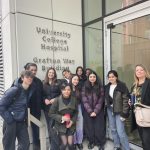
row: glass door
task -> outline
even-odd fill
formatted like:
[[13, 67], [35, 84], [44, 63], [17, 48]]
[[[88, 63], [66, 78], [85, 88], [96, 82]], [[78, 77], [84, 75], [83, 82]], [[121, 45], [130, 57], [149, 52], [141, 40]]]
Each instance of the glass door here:
[[133, 82], [133, 78], [134, 68], [136, 64], [141, 64], [145, 65], [148, 69], [150, 72], [150, 15], [146, 15], [148, 16], [145, 16], [116, 25], [112, 30], [111, 28], [111, 68], [112, 68], [118, 71], [120, 79], [126, 81], [126, 83], [129, 88], [131, 87]]
[[[132, 85], [134, 80], [133, 81], [134, 68], [136, 64], [144, 64], [148, 69], [150, 72], [150, 15], [149, 15], [138, 18], [116, 25], [111, 31], [111, 68], [115, 69], [118, 72], [120, 80], [125, 82], [127, 85], [129, 89], [130, 89]], [[141, 145], [141, 142], [136, 131], [131, 133], [130, 134], [131, 128], [131, 118], [129, 118], [126, 123], [126, 127], [128, 132], [129, 140], [134, 143], [140, 145]]]
[[[149, 60], [150, 54], [150, 11], [147, 10], [150, 9], [150, 1], [148, 1], [143, 3], [138, 6], [133, 7], [128, 10], [118, 13], [108, 17], [108, 18], [104, 19], [104, 56], [105, 76], [106, 77], [107, 72], [111, 69], [115, 69], [118, 73], [119, 75], [119, 79], [126, 83], [130, 91], [130, 89], [133, 83], [133, 80], [134, 68], [136, 64], [144, 64], [148, 69], [150, 72], [150, 58]], [[132, 144], [141, 146], [141, 141], [139, 138], [137, 131], [132, 132], [131, 134], [131, 119], [129, 116], [129, 118], [126, 122], [126, 128], [129, 139]], [[105, 78], [105, 83], [106, 81], [107, 83], [107, 78]]]

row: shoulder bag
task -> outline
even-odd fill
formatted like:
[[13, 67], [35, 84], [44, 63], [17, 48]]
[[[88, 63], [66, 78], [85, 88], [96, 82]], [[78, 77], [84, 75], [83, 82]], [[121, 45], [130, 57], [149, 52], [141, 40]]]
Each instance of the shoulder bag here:
[[139, 125], [141, 127], [150, 127], [150, 106], [145, 105], [143, 104], [137, 103], [133, 104], [135, 105], [135, 110], [134, 111], [137, 125]]

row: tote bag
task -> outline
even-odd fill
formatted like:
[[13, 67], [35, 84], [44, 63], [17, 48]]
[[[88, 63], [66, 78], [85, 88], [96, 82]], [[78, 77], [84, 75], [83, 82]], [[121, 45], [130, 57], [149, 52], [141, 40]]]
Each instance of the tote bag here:
[[134, 109], [137, 126], [138, 125], [141, 127], [150, 127], [150, 106], [145, 105], [143, 104], [137, 103], [133, 104], [135, 105], [135, 111]]

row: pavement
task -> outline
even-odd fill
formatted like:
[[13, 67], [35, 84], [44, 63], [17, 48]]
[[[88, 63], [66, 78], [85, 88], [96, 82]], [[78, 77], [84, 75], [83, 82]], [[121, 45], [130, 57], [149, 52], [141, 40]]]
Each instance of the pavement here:
[[[106, 144], [105, 145], [105, 150], [113, 150], [114, 146], [112, 140], [107, 140]], [[0, 150], [3, 150], [2, 143], [2, 124], [3, 122], [1, 118], [0, 119]], [[130, 144], [131, 150], [143, 150], [143, 149], [132, 144]], [[88, 150], [88, 146], [87, 148], [88, 143], [89, 142], [85, 141], [83, 143], [83, 150]], [[49, 150], [48, 147], [49, 147], [49, 143], [47, 139], [47, 145], [46, 143], [47, 150]], [[98, 150], [98, 147], [96, 146], [91, 150]], [[32, 150], [32, 143], [30, 146], [30, 150]]]
[[[106, 144], [105, 145], [105, 150], [114, 150], [113, 146], [114, 147], [112, 140], [111, 142], [111, 140], [107, 140]], [[86, 140], [83, 144], [83, 150], [88, 150], [87, 144], [88, 145], [87, 141]], [[133, 146], [132, 149], [133, 150], [144, 150], [142, 148], [134, 147], [134, 145], [131, 146]], [[98, 150], [98, 147], [96, 146], [91, 150]], [[3, 150], [1, 141], [0, 144], [0, 150]], [[30, 150], [32, 150], [32, 145], [31, 143]], [[47, 148], [48, 146], [50, 144], [47, 144]], [[48, 148], [47, 150], [49, 150]]]

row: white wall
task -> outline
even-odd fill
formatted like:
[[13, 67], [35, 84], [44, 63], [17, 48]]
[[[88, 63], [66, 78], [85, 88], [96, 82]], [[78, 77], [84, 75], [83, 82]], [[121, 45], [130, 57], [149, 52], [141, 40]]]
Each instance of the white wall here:
[[5, 86], [4, 88], [6, 89], [10, 87], [11, 83], [12, 83], [14, 78], [16, 77], [18, 72], [17, 71], [17, 61], [16, 52], [15, 29], [14, 15], [10, 14], [9, 13], [2, 22], [2, 40], [3, 50], [3, 54], [4, 60], [3, 58], [4, 68], [4, 80]]
[[2, 10], [2, 19], [3, 21], [5, 17], [9, 14], [11, 8], [10, 4], [11, 6], [10, 1], [11, 0], [1, 0]]
[[52, 0], [53, 10], [53, 19], [55, 20], [59, 20], [61, 21], [70, 23], [75, 24], [81, 25], [82, 23], [81, 4], [81, 0]]
[[13, 0], [15, 4], [15, 12], [19, 12], [24, 13], [31, 15], [42, 17], [52, 19], [52, 11], [51, 0]]
[[[56, 67], [58, 77], [62, 77], [61, 74], [63, 67], [68, 67], [73, 73], [78, 65], [83, 65], [82, 39], [82, 29], [81, 25], [82, 21], [81, 14], [81, 0], [60, 0], [62, 1], [54, 0], [2, 0], [3, 20], [9, 16], [8, 21], [3, 24], [2, 30], [4, 37], [3, 43], [7, 43], [9, 46], [9, 51], [7, 52], [13, 58], [5, 56], [4, 54], [5, 60], [8, 59], [12, 65], [4, 64], [6, 70], [10, 70], [9, 75], [13, 79], [24, 69], [23, 66], [28, 62], [35, 62], [38, 66], [38, 76], [42, 79], [44, 78], [45, 74], [44, 68], [52, 66]], [[58, 50], [56, 51], [50, 50], [51, 47], [63, 47], [63, 51]], [[43, 33], [48, 31], [50, 32], [54, 31], [59, 33], [59, 35], [53, 35], [49, 33]], [[50, 42], [51, 38], [61, 41], [59, 44], [57, 43]], [[10, 25], [10, 21], [12, 19], [13, 25]], [[53, 61], [57, 61], [57, 63], [51, 62]], [[3, 32], [5, 29], [8, 32]], [[41, 47], [46, 47], [45, 50]], [[10, 30], [7, 30], [8, 26]], [[13, 81], [7, 81], [11, 83]], [[60, 43], [63, 41], [65, 43]]]
[[[19, 71], [21, 71], [24, 65], [28, 62], [33, 62], [37, 64], [38, 66], [38, 76], [42, 79], [44, 78], [46, 70], [48, 67], [55, 66], [59, 77], [61, 77], [61, 73], [64, 68], [65, 67], [69, 68], [71, 71], [75, 71], [75, 69], [78, 65], [82, 65], [82, 31], [80, 26], [77, 26], [59, 22], [53, 22], [50, 20], [32, 16], [30, 16], [22, 14], [17, 14], [16, 16], [17, 30], [17, 45], [19, 64]], [[54, 46], [58, 48], [62, 48], [62, 50], [54, 50], [50, 48], [53, 47], [53, 42], [51, 42], [52, 37], [56, 39], [54, 40], [59, 40], [60, 42], [56, 42], [55, 41]], [[52, 35], [52, 31], [57, 32], [59, 33], [56, 35]], [[70, 61], [68, 62], [65, 61]]]

